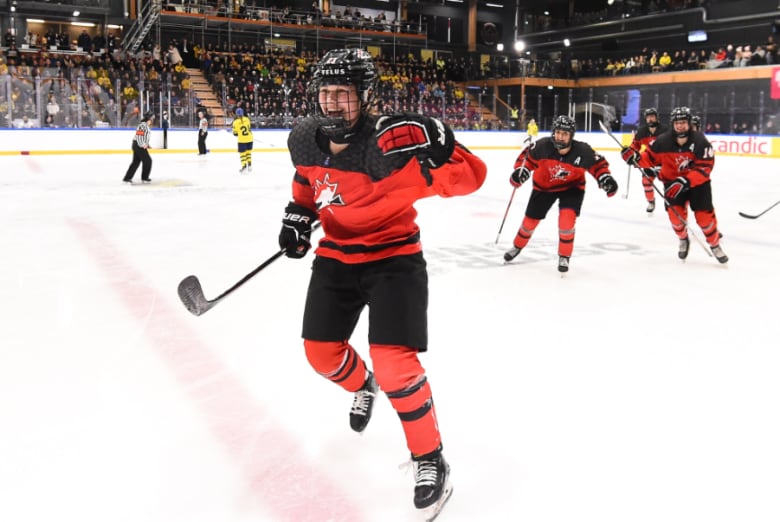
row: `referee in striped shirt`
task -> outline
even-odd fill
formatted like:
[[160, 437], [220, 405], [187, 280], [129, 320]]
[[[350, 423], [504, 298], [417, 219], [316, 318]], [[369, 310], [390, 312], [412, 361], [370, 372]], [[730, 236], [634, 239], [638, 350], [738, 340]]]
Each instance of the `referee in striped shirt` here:
[[133, 184], [132, 180], [139, 165], [142, 164], [142, 168], [141, 179], [143, 183], [147, 183], [151, 182], [150, 175], [152, 164], [152, 160], [148, 151], [150, 139], [150, 126], [154, 118], [154, 113], [150, 111], [145, 113], [135, 132], [135, 135], [132, 143], [133, 159], [123, 179], [124, 183]]

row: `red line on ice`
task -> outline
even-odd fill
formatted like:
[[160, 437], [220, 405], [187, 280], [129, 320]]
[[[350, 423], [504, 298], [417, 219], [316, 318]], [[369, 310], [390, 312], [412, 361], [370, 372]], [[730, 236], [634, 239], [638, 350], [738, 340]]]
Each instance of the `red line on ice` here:
[[279, 522], [320, 522], [324, 521], [355, 522], [362, 519], [359, 508], [349, 502], [347, 493], [334, 485], [332, 480], [312, 462], [306, 459], [290, 434], [284, 432], [262, 407], [188, 326], [183, 317], [184, 307], [174, 309], [170, 300], [178, 301], [174, 288], [164, 297], [139, 272], [126, 262], [127, 257], [114, 246], [95, 224], [69, 218], [68, 223], [99, 267], [131, 317], [142, 326], [151, 345], [175, 377], [183, 391], [199, 409], [215, 437], [236, 461], [246, 476], [251, 492], [262, 500], [261, 505]]

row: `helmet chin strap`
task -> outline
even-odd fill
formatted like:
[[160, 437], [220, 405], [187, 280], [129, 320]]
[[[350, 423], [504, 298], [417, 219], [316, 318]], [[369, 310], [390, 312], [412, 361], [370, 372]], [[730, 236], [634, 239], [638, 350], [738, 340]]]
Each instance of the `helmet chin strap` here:
[[335, 134], [326, 133], [331, 141], [337, 144], [346, 144], [354, 142], [360, 134], [360, 132], [366, 124], [367, 118], [366, 114], [361, 114], [353, 126]]

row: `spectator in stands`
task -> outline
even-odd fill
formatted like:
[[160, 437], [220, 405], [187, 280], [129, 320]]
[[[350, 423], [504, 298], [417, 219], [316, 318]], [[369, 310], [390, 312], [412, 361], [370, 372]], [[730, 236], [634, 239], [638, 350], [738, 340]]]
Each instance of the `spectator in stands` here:
[[729, 67], [734, 65], [736, 58], [736, 50], [732, 44], [728, 44], [726, 48], [726, 53], [725, 60], [721, 67]]
[[28, 129], [33, 128], [34, 124], [33, 123], [29, 118], [27, 114], [24, 114], [21, 121], [17, 124], [17, 128], [24, 129]]
[[688, 70], [697, 70], [699, 67], [699, 54], [695, 50], [691, 50], [686, 60], [686, 64], [685, 68]]
[[5, 35], [5, 45], [6, 47], [10, 47], [15, 46], [16, 42], [16, 37], [13, 28], [10, 27], [9, 26]]
[[182, 39], [181, 43], [177, 45], [177, 49], [179, 50], [180, 56], [185, 67], [196, 67], [195, 56], [193, 50], [193, 46], [191, 42], [190, 43], [186, 37]]
[[752, 54], [751, 50], [749, 45], [745, 45], [743, 50], [743, 46], [737, 46], [735, 50], [734, 58], [733, 62], [733, 66], [738, 67], [743, 67], [748, 65]]
[[667, 51], [663, 51], [662, 55], [658, 60], [658, 64], [661, 68], [662, 71], [667, 71], [671, 69], [672, 63], [672, 58]]
[[55, 99], [54, 94], [50, 94], [48, 102], [46, 108], [46, 113], [53, 118], [57, 117], [60, 111], [60, 108]]
[[176, 46], [175, 42], [170, 42], [167, 54], [167, 59], [168, 63], [175, 67], [176, 65], [181, 64], [183, 60], [181, 54]]
[[748, 64], [752, 66], [761, 65], [765, 65], [768, 63], [766, 58], [767, 54], [765, 48], [759, 45], [751, 55]]
[[87, 32], [85, 28], [77, 39], [77, 47], [79, 47], [85, 52], [92, 52], [92, 40], [91, 36]]
[[766, 59], [766, 63], [770, 65], [774, 64], [776, 62], [778, 47], [772, 35], [769, 35], [764, 46], [766, 53], [765, 57]]
[[106, 48], [106, 39], [103, 35], [102, 32], [98, 31], [94, 38], [92, 42], [93, 46], [93, 50], [96, 52], [100, 52]]

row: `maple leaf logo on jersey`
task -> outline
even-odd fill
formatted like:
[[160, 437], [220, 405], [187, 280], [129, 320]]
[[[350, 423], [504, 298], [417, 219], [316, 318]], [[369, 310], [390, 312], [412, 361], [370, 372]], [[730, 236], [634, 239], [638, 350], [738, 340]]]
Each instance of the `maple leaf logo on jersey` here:
[[338, 191], [338, 183], [331, 183], [329, 179], [329, 173], [326, 173], [324, 179], [315, 181], [315, 203], [319, 211], [331, 205], [346, 205]]
[[561, 165], [557, 165], [550, 170], [550, 180], [565, 180], [571, 173], [562, 166]]
[[689, 158], [685, 157], [675, 157], [675, 163], [677, 172], [683, 172], [689, 170], [691, 166], [692, 162]]

